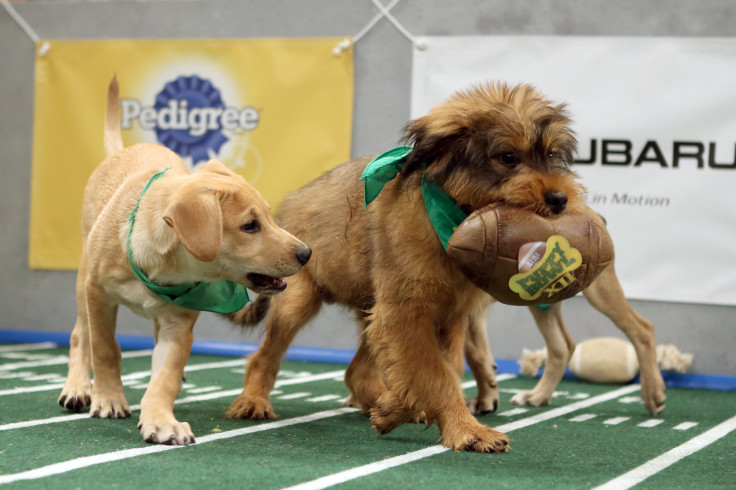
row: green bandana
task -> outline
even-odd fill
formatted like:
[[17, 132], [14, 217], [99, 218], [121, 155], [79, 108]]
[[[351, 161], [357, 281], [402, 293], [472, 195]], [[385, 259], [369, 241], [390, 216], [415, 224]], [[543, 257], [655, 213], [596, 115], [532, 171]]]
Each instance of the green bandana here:
[[144, 187], [139, 198], [128, 219], [130, 223], [127, 235], [126, 247], [130, 265], [136, 276], [155, 294], [166, 301], [185, 308], [203, 311], [209, 311], [224, 314], [232, 313], [241, 309], [250, 301], [246, 288], [234, 282], [225, 280], [214, 282], [197, 282], [166, 286], [157, 285], [148, 278], [133, 260], [131, 244], [131, 237], [136, 214], [142, 197], [153, 182], [163, 176], [168, 168], [151, 177]]
[[[422, 177], [422, 196], [426, 210], [433, 227], [445, 250], [450, 238], [459, 224], [467, 218], [468, 214], [459, 207], [442, 189], [436, 182], [428, 181], [425, 173]], [[388, 151], [372, 160], [365, 169], [361, 177], [365, 185], [365, 207], [377, 197], [386, 183], [394, 179], [405, 162], [408, 155], [412, 150], [412, 146], [401, 146]]]

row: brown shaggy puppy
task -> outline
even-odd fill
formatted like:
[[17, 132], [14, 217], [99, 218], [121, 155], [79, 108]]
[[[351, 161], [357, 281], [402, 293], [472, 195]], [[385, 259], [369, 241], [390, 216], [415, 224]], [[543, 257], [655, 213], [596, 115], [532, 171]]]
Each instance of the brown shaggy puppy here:
[[423, 411], [429, 423], [438, 422], [445, 447], [482, 452], [506, 451], [508, 436], [479, 423], [466, 408], [460, 384], [464, 338], [468, 319], [482, 310], [491, 299], [460, 272], [447, 255], [430, 222], [422, 199], [421, 178], [436, 182], [467, 213], [495, 202], [526, 208], [545, 216], [563, 212], [577, 212], [583, 205], [582, 190], [568, 167], [577, 146], [563, 105], [554, 105], [529, 85], [486, 84], [461, 92], [405, 127], [405, 141], [413, 146], [398, 176], [387, 184], [367, 209], [364, 205], [364, 184], [359, 178], [372, 157], [361, 158], [333, 169], [284, 200], [276, 217], [280, 225], [309, 244], [313, 250], [312, 260], [290, 280], [288, 289], [278, 297], [259, 297], [255, 304], [232, 315], [230, 319], [243, 325], [257, 323], [267, 310], [267, 331], [262, 346], [249, 362], [243, 393], [232, 403], [226, 415], [231, 418], [275, 418], [269, 398], [282, 357], [297, 331], [317, 313], [323, 301], [340, 303], [355, 311], [363, 328], [362, 342], [345, 378], [353, 402], [371, 415], [372, 427], [385, 434]]

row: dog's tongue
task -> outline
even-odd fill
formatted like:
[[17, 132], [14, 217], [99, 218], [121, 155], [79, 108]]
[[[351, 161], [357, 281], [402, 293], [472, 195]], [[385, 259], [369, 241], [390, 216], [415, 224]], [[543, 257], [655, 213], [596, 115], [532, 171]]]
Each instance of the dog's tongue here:
[[544, 256], [547, 247], [545, 242], [530, 242], [522, 245], [519, 250], [518, 257], [518, 268], [520, 272], [526, 272], [533, 268], [536, 263]]

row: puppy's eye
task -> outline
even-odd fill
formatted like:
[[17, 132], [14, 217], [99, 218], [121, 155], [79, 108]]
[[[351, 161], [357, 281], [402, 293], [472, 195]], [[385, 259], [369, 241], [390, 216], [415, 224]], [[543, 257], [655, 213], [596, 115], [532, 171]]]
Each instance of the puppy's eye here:
[[569, 162], [565, 159], [564, 155], [558, 152], [551, 152], [547, 154], [547, 159], [552, 163], [559, 166], [564, 167], [569, 167]]
[[520, 160], [516, 154], [509, 152], [505, 153], [503, 153], [500, 158], [502, 163], [507, 166], [515, 166], [519, 164]]
[[547, 158], [548, 160], [562, 162], [560, 163], [564, 163], [564, 158], [562, 153], [554, 151], [548, 153]]
[[255, 233], [259, 232], [261, 228], [259, 223], [257, 220], [253, 220], [243, 225], [239, 228], [244, 232], [247, 233]]

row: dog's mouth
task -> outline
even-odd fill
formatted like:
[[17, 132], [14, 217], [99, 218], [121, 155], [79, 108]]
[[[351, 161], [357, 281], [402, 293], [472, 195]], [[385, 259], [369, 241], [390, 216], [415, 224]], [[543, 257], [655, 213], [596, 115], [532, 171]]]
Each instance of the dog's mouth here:
[[254, 291], [260, 294], [276, 294], [282, 291], [287, 287], [287, 283], [283, 278], [275, 277], [257, 273], [249, 273], [246, 277]]

